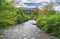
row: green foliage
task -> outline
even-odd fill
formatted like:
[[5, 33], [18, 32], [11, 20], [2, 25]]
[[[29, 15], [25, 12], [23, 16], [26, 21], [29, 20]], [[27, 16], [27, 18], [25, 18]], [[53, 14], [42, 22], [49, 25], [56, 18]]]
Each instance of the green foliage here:
[[0, 8], [0, 29], [2, 29], [10, 26], [13, 25], [20, 23], [22, 23], [28, 20], [29, 19], [31, 18], [24, 14], [24, 12], [22, 10], [15, 7], [11, 4], [7, 2], [5, 3], [3, 8]]
[[0, 7], [0, 29], [4, 27], [4, 29], [7, 25], [7, 28], [9, 24], [10, 25], [16, 24], [17, 14], [16, 13], [18, 9], [13, 7], [14, 6], [9, 6], [11, 7], [4, 7], [2, 10]]
[[60, 14], [54, 14], [56, 15], [51, 15], [42, 17], [42, 19], [38, 20], [37, 23], [38, 27], [42, 28], [42, 29], [51, 34], [56, 36], [60, 37]]
[[19, 23], [17, 24], [22, 23], [30, 19], [30, 17], [24, 13], [20, 8], [19, 11], [17, 13], [17, 23]]
[[5, 1], [6, 0], [0, 0], [0, 8], [3, 8]]
[[[8, 2], [4, 2], [4, 0], [3, 0], [3, 3], [2, 3], [4, 7], [2, 7], [2, 4], [0, 8], [0, 29], [5, 28], [5, 27], [9, 27], [10, 25], [16, 24], [17, 14], [16, 13], [17, 11], [20, 10], [15, 7], [9, 3]], [[4, 4], [3, 3], [4, 3]]]

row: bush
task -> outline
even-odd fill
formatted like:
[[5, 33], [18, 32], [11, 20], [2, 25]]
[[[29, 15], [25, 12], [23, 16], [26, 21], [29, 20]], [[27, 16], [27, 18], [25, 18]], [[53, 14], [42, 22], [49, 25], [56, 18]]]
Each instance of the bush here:
[[56, 36], [60, 37], [60, 14], [54, 14], [56, 15], [51, 15], [43, 17], [42, 18], [41, 20], [37, 21], [37, 23], [38, 27], [42, 28], [42, 29], [51, 34]]
[[5, 6], [6, 7], [0, 8], [0, 29], [2, 29], [10, 26], [13, 25], [20, 23], [22, 23], [28, 20], [29, 19], [31, 18], [29, 17], [25, 14], [24, 13], [22, 10], [15, 7], [9, 3], [5, 3], [4, 7]]
[[17, 12], [17, 23], [19, 23], [17, 24], [22, 23], [30, 19], [30, 16], [26, 15], [21, 9]]
[[4, 27], [5, 29], [6, 26], [16, 24], [17, 14], [16, 13], [18, 9], [12, 6], [8, 7], [10, 8], [5, 7], [3, 8], [4, 9], [0, 8], [0, 29]]

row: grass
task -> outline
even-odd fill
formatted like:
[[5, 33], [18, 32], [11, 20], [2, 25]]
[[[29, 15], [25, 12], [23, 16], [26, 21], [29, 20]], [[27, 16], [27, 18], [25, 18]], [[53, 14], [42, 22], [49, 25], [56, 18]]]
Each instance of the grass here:
[[48, 33], [49, 33], [55, 36], [60, 37], [60, 14], [55, 14], [51, 15], [47, 15], [40, 18], [39, 15], [36, 20], [37, 20], [37, 26], [42, 29]]

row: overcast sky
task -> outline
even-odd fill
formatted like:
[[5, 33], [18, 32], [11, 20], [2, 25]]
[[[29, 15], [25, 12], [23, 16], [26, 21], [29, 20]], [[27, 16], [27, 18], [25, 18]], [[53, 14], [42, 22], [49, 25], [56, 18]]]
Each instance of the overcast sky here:
[[34, 3], [39, 2], [45, 2], [45, 1], [49, 2], [49, 0], [22, 0], [22, 2], [36, 2]]
[[[20, 0], [23, 2], [28, 2], [29, 3], [30, 2], [34, 3], [45, 2], [49, 2], [51, 0]], [[29, 6], [22, 4], [21, 4], [23, 7], [32, 8], [36, 6]], [[60, 10], [60, 6], [54, 8], [57, 10]], [[52, 0], [54, 1], [56, 0]]]

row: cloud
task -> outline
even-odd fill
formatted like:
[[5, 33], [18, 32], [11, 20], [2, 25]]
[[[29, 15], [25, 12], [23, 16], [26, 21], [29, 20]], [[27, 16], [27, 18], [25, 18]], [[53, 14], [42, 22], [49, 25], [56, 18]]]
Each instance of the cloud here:
[[49, 2], [49, 0], [48, 0], [38, 0], [38, 2], [46, 2], [44, 1]]
[[49, 2], [49, 0], [20, 0], [23, 2], [32, 2], [33, 3], [44, 2], [46, 1]]
[[60, 6], [56, 6], [54, 7], [56, 11], [60, 11]]
[[20, 3], [17, 5], [16, 3], [16, 7], [20, 7], [29, 8], [34, 8], [36, 6], [30, 6], [24, 4], [24, 3]]
[[[24, 4], [24, 2], [28, 3], [26, 2], [30, 3], [33, 2], [34, 3], [45, 2], [45, 1], [49, 2], [49, 0], [37, 0], [39, 1], [33, 0], [29, 0], [31, 1], [26, 0], [22, 0], [22, 1], [23, 2], [16, 6], [19, 7], [30, 8], [35, 8], [37, 6], [29, 6]], [[60, 6], [54, 6], [55, 10], [59, 10], [60, 12]], [[42, 6], [39, 6], [40, 9]], [[42, 4], [45, 5], [45, 3]]]
[[[35, 2], [33, 1], [32, 0], [28, 1], [25, 0], [19, 3], [16, 3], [16, 6], [19, 7], [31, 8], [35, 8], [36, 6], [36, 3], [39, 3], [39, 1], [36, 2], [37, 1], [35, 0]], [[32, 4], [29, 5], [23, 3], [28, 3], [26, 2], [31, 3], [31, 1], [34, 3], [35, 3], [35, 5], [29, 6]], [[48, 3], [43, 2], [41, 6], [41, 3], [40, 6], [38, 7], [40, 7], [47, 4]]]

